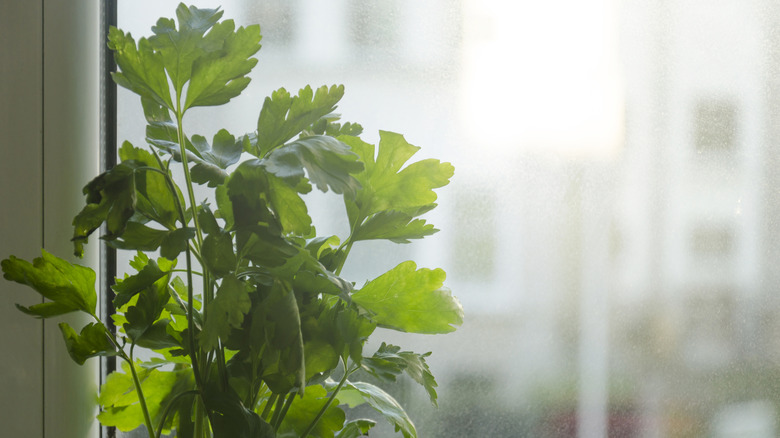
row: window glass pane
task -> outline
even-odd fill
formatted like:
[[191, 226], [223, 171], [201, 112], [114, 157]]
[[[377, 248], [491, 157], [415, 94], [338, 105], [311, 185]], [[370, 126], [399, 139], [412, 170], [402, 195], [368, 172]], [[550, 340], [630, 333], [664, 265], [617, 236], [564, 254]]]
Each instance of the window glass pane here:
[[[442, 232], [412, 244], [369, 243], [357, 245], [343, 276], [360, 284], [407, 259], [448, 271], [447, 285], [463, 303], [467, 320], [455, 334], [433, 337], [387, 334], [387, 339], [417, 352], [434, 351], [429, 361], [439, 383], [440, 409], [431, 409], [417, 385], [403, 384], [393, 391], [413, 415], [421, 436], [646, 437], [777, 437], [780, 402], [779, 284], [780, 240], [776, 218], [780, 216], [779, 128], [780, 8], [770, 1], [560, 0], [549, 2], [508, 2], [496, 0], [288, 1], [227, 0], [222, 2], [197, 2], [200, 7], [220, 5], [239, 25], [261, 22], [265, 36], [249, 89], [222, 109], [198, 108], [188, 114], [187, 131], [210, 137], [221, 127], [237, 135], [254, 130], [262, 99], [275, 89], [343, 83], [347, 90], [338, 110], [346, 121], [360, 122], [366, 129], [366, 141], [377, 142], [379, 129], [401, 132], [410, 143], [423, 147], [418, 155], [452, 162], [457, 172], [450, 185], [439, 191], [439, 207], [426, 217]], [[147, 35], [157, 16], [173, 16], [172, 5], [149, 0], [119, 3], [119, 25], [137, 37]], [[119, 89], [119, 139], [144, 144], [143, 119], [137, 97]], [[338, 201], [331, 194], [311, 195], [318, 232], [346, 235]], [[382, 428], [376, 436], [392, 436], [392, 428]]]

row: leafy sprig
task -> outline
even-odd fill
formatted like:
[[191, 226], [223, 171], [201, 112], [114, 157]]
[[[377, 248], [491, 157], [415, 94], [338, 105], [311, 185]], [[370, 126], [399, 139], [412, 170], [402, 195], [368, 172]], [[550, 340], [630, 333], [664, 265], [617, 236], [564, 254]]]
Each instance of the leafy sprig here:
[[[448, 333], [463, 322], [463, 308], [443, 285], [445, 274], [441, 269], [418, 269], [414, 262], [406, 261], [360, 287], [340, 275], [355, 242], [380, 239], [403, 244], [438, 231], [421, 216], [436, 207], [436, 189], [446, 185], [453, 174], [452, 165], [431, 159], [408, 163], [418, 149], [398, 134], [381, 131], [378, 147], [361, 141], [362, 125], [341, 122], [334, 112], [345, 91], [342, 85], [302, 88], [296, 96], [281, 88], [263, 101], [255, 131], [239, 136], [220, 129], [209, 142], [203, 135], [184, 133], [183, 120], [189, 108], [225, 104], [247, 87], [261, 38], [259, 26], [237, 27], [218, 10], [181, 5], [176, 9], [176, 19], [161, 18], [152, 29], [154, 35], [135, 41], [129, 33], [111, 28], [108, 42], [119, 67], [114, 81], [140, 96], [146, 120], [147, 150], [125, 142], [119, 150], [120, 163], [85, 185], [86, 204], [73, 220], [74, 254], [81, 256], [90, 236], [104, 225], [103, 239], [114, 248], [138, 252], [129, 264], [134, 272], [116, 280], [113, 319], [119, 333], [111, 333], [96, 314], [95, 272], [45, 252], [31, 263], [12, 256], [1, 262], [5, 279], [30, 286], [47, 301], [19, 309], [35, 317], [50, 318], [73, 312], [85, 312], [93, 320], [78, 330], [64, 323], [59, 324], [70, 356], [79, 364], [94, 356], [116, 356], [123, 360], [122, 369], [111, 374], [99, 393], [100, 422], [127, 431], [143, 425], [151, 438], [175, 430], [178, 437], [354, 437], [366, 435], [375, 422], [363, 419], [346, 422], [344, 407], [365, 403], [380, 413], [406, 437], [417, 437], [414, 424], [398, 402], [377, 386], [349, 379], [360, 368], [389, 383], [404, 373], [423, 386], [436, 405], [436, 382], [423, 355], [383, 344], [371, 357], [364, 357], [363, 347], [377, 327], [425, 334]], [[350, 230], [349, 236], [317, 236], [303, 196], [314, 188], [342, 197]], [[142, 362], [135, 357], [136, 347], [152, 350], [152, 358]], [[175, 179], [171, 166], [181, 166], [183, 181]]]

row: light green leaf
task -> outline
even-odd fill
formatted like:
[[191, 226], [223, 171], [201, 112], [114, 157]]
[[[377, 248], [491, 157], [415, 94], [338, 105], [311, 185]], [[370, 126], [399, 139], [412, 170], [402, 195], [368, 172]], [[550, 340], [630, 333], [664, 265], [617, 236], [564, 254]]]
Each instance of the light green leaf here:
[[463, 323], [463, 310], [460, 304], [443, 285], [445, 274], [443, 270], [416, 269], [416, 263], [407, 260], [386, 273], [366, 284], [363, 288], [352, 295], [353, 301], [370, 313], [373, 320], [381, 326], [401, 331], [428, 334], [447, 333], [455, 330], [455, 326]]
[[249, 295], [251, 288], [245, 283], [230, 275], [224, 277], [215, 297], [208, 308], [208, 312], [204, 326], [199, 338], [199, 342], [202, 349], [209, 351], [218, 347], [220, 338], [224, 342], [232, 329], [241, 327], [245, 316], [251, 308], [251, 301]]
[[[124, 432], [128, 432], [136, 428], [145, 422], [128, 364], [123, 362], [123, 372], [116, 371], [108, 375], [105, 383], [101, 386], [98, 402], [103, 408], [97, 418], [105, 426], [113, 426]], [[147, 368], [136, 366], [139, 378], [152, 421], [156, 424], [161, 420], [162, 411], [171, 399], [177, 394], [194, 388], [194, 379], [190, 368], [174, 371], [161, 371], [157, 368]]]
[[95, 316], [97, 297], [95, 286], [96, 273], [89, 268], [72, 264], [47, 252], [42, 249], [42, 257], [34, 259], [32, 264], [24, 260], [11, 256], [0, 263], [5, 279], [29, 286], [51, 302], [33, 305], [29, 307], [17, 306], [21, 311], [31, 315], [46, 318], [79, 310]]
[[63, 335], [68, 352], [72, 359], [81, 366], [89, 358], [99, 356], [112, 356], [117, 354], [117, 350], [108, 337], [108, 333], [105, 327], [102, 323], [88, 323], [78, 335], [74, 329], [64, 322], [58, 325]]
[[344, 93], [344, 85], [334, 85], [329, 88], [325, 86], [318, 88], [315, 93], [309, 85], [302, 89], [297, 96], [292, 97], [288, 91], [282, 88], [272, 93], [271, 97], [266, 97], [258, 119], [257, 142], [252, 153], [259, 158], [265, 157], [269, 152], [287, 142], [322, 117], [332, 112]]
[[365, 171], [355, 175], [362, 187], [355, 201], [363, 219], [377, 212], [392, 210], [408, 212], [435, 203], [437, 196], [433, 190], [449, 183], [454, 171], [453, 166], [432, 158], [412, 163], [401, 169], [405, 164], [420, 148], [409, 144], [402, 135], [380, 130], [380, 143], [375, 157], [375, 147], [355, 137], [343, 136], [338, 138], [347, 144], [358, 154], [365, 165]]
[[396, 432], [400, 431], [405, 438], [417, 438], [417, 432], [415, 427], [408, 415], [397, 401], [383, 390], [377, 386], [364, 382], [350, 382], [348, 381], [341, 393], [355, 392], [374, 409], [385, 417], [395, 428]]
[[[306, 387], [306, 392], [304, 396], [296, 399], [291, 406], [278, 431], [280, 435], [291, 434], [297, 437], [301, 435], [324, 406], [328, 399], [328, 393], [320, 384]], [[346, 416], [343, 410], [338, 407], [338, 403], [334, 403], [327, 408], [314, 429], [310, 432], [309, 436], [321, 438], [333, 438], [336, 432], [343, 428]]]
[[386, 239], [396, 243], [410, 243], [409, 239], [419, 239], [434, 234], [439, 231], [431, 224], [426, 223], [424, 219], [413, 219], [413, 216], [401, 211], [393, 210], [379, 212], [370, 217], [358, 228], [353, 236], [353, 241], [380, 239]]

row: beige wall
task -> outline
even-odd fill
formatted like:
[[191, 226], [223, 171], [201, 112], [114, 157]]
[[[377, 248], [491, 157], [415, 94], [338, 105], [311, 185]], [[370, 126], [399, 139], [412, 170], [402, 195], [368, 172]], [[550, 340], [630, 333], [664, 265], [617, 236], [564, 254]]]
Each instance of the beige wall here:
[[[9, 0], [0, 3], [0, 201], [0, 259], [12, 254], [27, 259], [39, 256], [41, 246], [63, 258], [72, 254], [70, 220], [84, 202], [79, 189], [98, 172], [99, 104], [99, 2], [82, 0], [23, 1]], [[14, 303], [31, 305], [41, 298], [33, 292], [10, 282], [0, 281], [0, 422], [3, 436], [46, 437], [96, 437], [93, 402], [97, 375], [97, 363], [79, 368], [67, 356], [56, 321], [38, 321], [15, 310]], [[95, 246], [81, 263], [95, 267], [97, 251]]]

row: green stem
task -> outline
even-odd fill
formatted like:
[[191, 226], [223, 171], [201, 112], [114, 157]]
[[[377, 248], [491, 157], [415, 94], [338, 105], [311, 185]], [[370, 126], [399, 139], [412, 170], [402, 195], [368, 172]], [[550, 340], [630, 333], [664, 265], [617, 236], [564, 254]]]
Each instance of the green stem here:
[[183, 115], [180, 110], [180, 96], [177, 100], [176, 118], [177, 116], [177, 132], [179, 143], [183, 170], [185, 178], [186, 184], [193, 220], [196, 230], [198, 246], [202, 246], [203, 239], [196, 212], [196, 203], [190, 171], [188, 165], [183, 128]]
[[290, 394], [285, 402], [280, 414], [277, 419], [275, 424], [273, 425], [275, 432], [279, 428], [289, 409], [295, 398], [296, 394], [295, 392]]
[[163, 428], [168, 415], [170, 411], [176, 402], [181, 398], [188, 395], [196, 395], [198, 394], [197, 390], [190, 390], [177, 394], [167, 405], [164, 411], [159, 424], [158, 425], [157, 431], [154, 437], [161, 438]]
[[147, 406], [141, 385], [141, 384], [136, 371], [133, 358], [133, 351], [135, 344], [132, 344], [130, 350], [130, 356], [127, 358], [138, 397], [139, 401], [144, 417], [146, 427], [150, 437], [154, 437], [154, 429]]
[[311, 432], [320, 420], [326, 411], [331, 405], [335, 399], [337, 395], [346, 382], [349, 376], [355, 370], [349, 371], [346, 364], [342, 358], [342, 362], [344, 366], [344, 375], [340, 382], [334, 390], [324, 406], [320, 410], [317, 415], [312, 421], [307, 428], [302, 434], [300, 438], [306, 438]]
[[272, 394], [268, 399], [266, 402], [266, 406], [265, 406], [261, 416], [264, 420], [268, 421], [268, 416], [270, 415], [272, 406], [276, 403], [276, 401], [279, 396], [279, 394], [273, 393]]
[[273, 425], [276, 425], [278, 421], [281, 414], [282, 407], [284, 400], [285, 396], [286, 395], [282, 394], [277, 398], [276, 402], [276, 406], [275, 406], [273, 415], [270, 423]]

